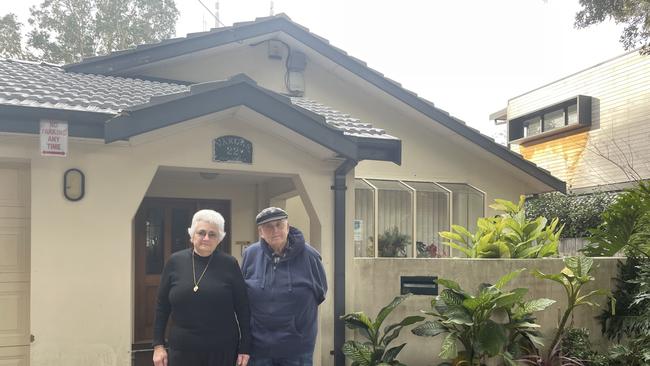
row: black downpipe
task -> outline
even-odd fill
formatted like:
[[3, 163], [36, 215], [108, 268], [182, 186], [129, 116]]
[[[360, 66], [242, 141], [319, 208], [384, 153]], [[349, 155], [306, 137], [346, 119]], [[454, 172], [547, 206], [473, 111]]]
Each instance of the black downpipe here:
[[348, 159], [336, 169], [334, 176], [334, 185], [331, 187], [334, 191], [334, 362], [334, 366], [345, 366], [345, 358], [342, 349], [345, 339], [345, 329], [344, 322], [339, 318], [345, 314], [345, 270], [346, 250], [345, 246], [346, 240], [346, 219], [345, 215], [346, 211], [346, 175], [357, 165], [357, 161]]

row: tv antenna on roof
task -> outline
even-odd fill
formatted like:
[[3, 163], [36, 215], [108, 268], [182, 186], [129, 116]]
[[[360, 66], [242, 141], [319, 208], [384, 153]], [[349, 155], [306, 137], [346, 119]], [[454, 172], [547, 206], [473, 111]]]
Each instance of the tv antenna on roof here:
[[216, 14], [211, 11], [201, 0], [197, 0], [205, 9], [215, 20], [215, 28], [218, 28], [221, 24], [221, 26], [225, 26], [226, 25], [222, 23], [219, 18], [219, 1], [215, 2], [215, 6]]
[[270, 1], [270, 16], [274, 16], [274, 2], [272, 1]]

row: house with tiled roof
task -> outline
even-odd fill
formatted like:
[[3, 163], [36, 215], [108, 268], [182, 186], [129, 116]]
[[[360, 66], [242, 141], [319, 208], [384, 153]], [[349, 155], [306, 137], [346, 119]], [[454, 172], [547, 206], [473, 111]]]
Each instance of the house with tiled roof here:
[[[515, 200], [522, 194], [565, 190], [564, 182], [365, 64], [282, 14], [105, 55], [62, 66], [16, 60], [0, 60], [0, 254], [0, 303], [4, 302], [12, 325], [0, 331], [0, 348], [35, 365], [79, 365], [100, 364], [112, 365], [149, 364], [155, 294], [164, 262], [172, 253], [188, 246], [187, 229], [192, 214], [199, 208], [213, 208], [225, 216], [227, 235], [219, 249], [239, 258], [248, 244], [257, 240], [254, 215], [269, 204], [286, 208], [292, 224], [302, 229], [311, 245], [320, 251], [331, 288], [320, 309], [316, 364], [342, 366], [345, 329], [339, 317], [363, 301], [379, 302], [399, 291], [400, 278], [382, 272], [380, 266], [402, 260], [412, 268], [429, 269], [431, 257], [454, 255], [442, 246], [437, 233], [453, 224], [472, 226], [476, 218], [493, 213], [487, 205], [496, 198]], [[408, 239], [398, 251], [388, 251], [379, 239], [394, 229]], [[383, 297], [376, 301], [366, 291], [370, 287]]]

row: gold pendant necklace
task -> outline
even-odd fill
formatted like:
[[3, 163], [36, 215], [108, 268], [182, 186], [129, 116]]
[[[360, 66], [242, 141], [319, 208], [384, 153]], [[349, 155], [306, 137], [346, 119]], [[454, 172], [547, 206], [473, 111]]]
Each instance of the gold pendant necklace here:
[[192, 255], [192, 259], [193, 279], [194, 283], [193, 292], [198, 292], [199, 288], [199, 284], [206, 272], [211, 261], [212, 257], [212, 255], [211, 254], [207, 264], [203, 271], [198, 280], [196, 279], [195, 270], [194, 256], [195, 254], [193, 250]]

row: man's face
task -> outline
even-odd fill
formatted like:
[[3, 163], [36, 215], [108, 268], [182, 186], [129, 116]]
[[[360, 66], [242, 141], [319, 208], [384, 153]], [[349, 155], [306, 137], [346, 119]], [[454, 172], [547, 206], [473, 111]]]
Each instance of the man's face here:
[[288, 220], [283, 219], [268, 222], [260, 225], [258, 227], [259, 236], [265, 240], [275, 251], [279, 251], [283, 249], [287, 242], [289, 227]]

